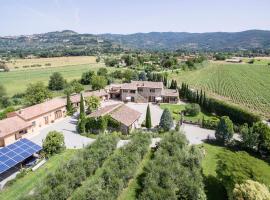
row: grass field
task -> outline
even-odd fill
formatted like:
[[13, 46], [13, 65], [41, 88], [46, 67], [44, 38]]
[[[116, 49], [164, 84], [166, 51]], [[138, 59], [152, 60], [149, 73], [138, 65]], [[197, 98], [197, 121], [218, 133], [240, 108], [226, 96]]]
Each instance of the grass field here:
[[36, 68], [42, 68], [55, 67], [68, 66], [77, 65], [92, 64], [96, 64], [96, 57], [94, 56], [70, 56], [68, 57], [61, 57], [45, 58], [41, 58], [21, 59], [13, 59], [8, 62], [7, 65], [11, 70], [18, 70]]
[[[70, 81], [68, 80], [76, 79], [80, 78], [82, 73], [91, 70], [97, 71], [100, 67], [104, 67], [104, 65], [102, 64], [86, 64], [82, 65], [77, 65], [58, 67], [52, 67], [39, 69], [23, 70], [4, 72], [0, 73], [0, 84], [4, 85], [6, 89], [9, 96], [11, 96], [17, 93], [24, 92], [26, 88], [28, 83], [34, 83], [38, 81], [41, 81], [47, 84], [50, 77], [52, 73], [56, 72], [60, 72], [66, 80]], [[109, 70], [113, 70], [115, 68], [106, 68]]]
[[52, 157], [41, 167], [37, 170], [33, 172], [30, 172], [25, 176], [19, 179], [12, 185], [8, 187], [0, 192], [0, 199], [3, 200], [15, 200], [27, 194], [38, 184], [42, 181], [49, 172], [53, 172], [62, 162], [68, 160], [66, 159], [70, 159], [70, 157], [76, 153], [76, 150], [66, 150], [66, 151], [58, 155], [56, 155]]
[[249, 109], [249, 110], [257, 112], [267, 117], [270, 117], [270, 66], [263, 65], [247, 64], [219, 64], [209, 63], [206, 67], [199, 69], [195, 71], [182, 71], [177, 74], [175, 73], [170, 74], [170, 77], [178, 80], [178, 83], [184, 82], [189, 83], [191, 87], [205, 90], [209, 94], [215, 97], [235, 103]]
[[[208, 200], [215, 200], [217, 199], [222, 200], [227, 198], [221, 198], [226, 196], [226, 193], [223, 187], [216, 177], [216, 170], [218, 158], [217, 156], [221, 154], [226, 151], [230, 154], [234, 154], [234, 152], [222, 147], [207, 144], [200, 145], [205, 149], [206, 155], [202, 162], [203, 172], [203, 173], [205, 177], [205, 182], [207, 193]], [[270, 165], [267, 163], [259, 159], [253, 158], [255, 157], [250, 156], [250, 158], [254, 159], [254, 170], [258, 170], [261, 172], [261, 176], [265, 182], [269, 185], [270, 185]]]

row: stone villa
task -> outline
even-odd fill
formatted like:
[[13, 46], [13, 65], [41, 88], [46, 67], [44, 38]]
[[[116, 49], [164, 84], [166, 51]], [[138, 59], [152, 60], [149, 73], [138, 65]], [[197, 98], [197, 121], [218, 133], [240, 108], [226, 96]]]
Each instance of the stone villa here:
[[179, 95], [177, 90], [173, 89], [165, 89], [162, 82], [139, 81], [131, 81], [131, 83], [126, 83], [117, 85], [113, 85], [109, 86], [109, 90], [110, 98], [119, 99], [125, 102], [125, 101], [129, 101], [139, 103], [155, 102], [158, 103], [177, 103], [179, 100]]

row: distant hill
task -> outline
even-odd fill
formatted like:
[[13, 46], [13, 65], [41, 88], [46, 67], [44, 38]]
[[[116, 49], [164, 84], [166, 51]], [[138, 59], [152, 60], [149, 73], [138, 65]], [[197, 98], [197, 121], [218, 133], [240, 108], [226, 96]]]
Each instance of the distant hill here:
[[11, 54], [15, 55], [22, 54], [27, 55], [31, 54], [36, 55], [43, 57], [58, 56], [62, 56], [75, 55], [73, 56], [82, 55], [91, 55], [96, 54], [100, 52], [112, 52], [121, 50], [118, 45], [114, 45], [112, 42], [105, 39], [99, 39], [97, 35], [89, 34], [79, 34], [73, 31], [69, 30], [65, 30], [60, 32], [59, 31], [40, 34], [28, 35], [18, 36], [0, 37], [0, 55]]
[[73, 55], [91, 55], [99, 53], [114, 52], [122, 51], [122, 48], [129, 49], [152, 50], [175, 50], [179, 49], [188, 50], [227, 51], [259, 49], [270, 49], [270, 31], [257, 30], [253, 30], [231, 33], [224, 32], [202, 33], [170, 32], [161, 32], [139, 33], [125, 35], [121, 34], [101, 34], [97, 35], [93, 34], [79, 34], [70, 30], [60, 31], [32, 35], [18, 36], [0, 37], [0, 55], [15, 55], [22, 54], [27, 55], [32, 54], [44, 57], [52, 56]]
[[237, 32], [233, 33], [223, 32], [201, 33], [172, 32], [161, 32], [139, 33], [131, 34], [127, 35], [115, 34], [106, 34], [100, 35], [104, 38], [126, 47], [136, 49], [146, 49], [157, 50], [161, 49], [170, 50], [184, 49], [191, 50], [211, 50], [215, 51], [220, 50], [226, 51], [235, 50], [265, 49], [270, 49], [270, 31], [256, 30], [248, 30], [250, 31]]

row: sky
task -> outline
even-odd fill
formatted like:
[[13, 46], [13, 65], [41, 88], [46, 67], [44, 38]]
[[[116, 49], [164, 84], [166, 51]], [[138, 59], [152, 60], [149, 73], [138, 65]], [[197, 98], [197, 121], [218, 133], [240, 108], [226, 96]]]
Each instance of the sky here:
[[270, 30], [270, 0], [0, 0], [0, 36], [15, 35], [24, 35], [36, 33], [43, 33], [52, 31], [73, 30], [79, 33], [113, 33], [126, 34], [140, 32], [150, 32], [154, 31], [163, 32], [171, 31], [176, 32], [215, 32], [219, 31], [230, 32], [235, 32], [252, 29]]

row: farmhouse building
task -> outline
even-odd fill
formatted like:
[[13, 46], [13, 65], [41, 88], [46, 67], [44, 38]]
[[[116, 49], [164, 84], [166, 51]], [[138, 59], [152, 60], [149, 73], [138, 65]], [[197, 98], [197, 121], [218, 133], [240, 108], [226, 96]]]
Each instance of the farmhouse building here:
[[89, 117], [98, 117], [108, 115], [112, 117], [115, 120], [120, 123], [119, 131], [126, 134], [130, 132], [132, 130], [139, 127], [139, 126], [138, 122], [141, 115], [141, 113], [135, 110], [130, 108], [122, 103], [118, 103], [120, 104], [109, 105], [101, 108], [95, 112], [90, 114]]
[[173, 89], [165, 89], [162, 82], [139, 81], [131, 81], [131, 83], [119, 84], [120, 85], [111, 86], [109, 89], [109, 93], [111, 98], [118, 98], [125, 102], [126, 101], [136, 102], [138, 103], [155, 102], [160, 103], [158, 102], [165, 103], [177, 103], [179, 99], [179, 95], [177, 90]]

